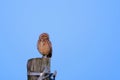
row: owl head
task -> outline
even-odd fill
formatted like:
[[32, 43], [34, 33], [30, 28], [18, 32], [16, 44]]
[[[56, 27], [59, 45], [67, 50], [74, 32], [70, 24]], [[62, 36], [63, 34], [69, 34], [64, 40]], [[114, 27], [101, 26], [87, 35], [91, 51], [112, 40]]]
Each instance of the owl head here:
[[49, 36], [48, 33], [42, 33], [39, 37], [40, 40], [49, 40]]

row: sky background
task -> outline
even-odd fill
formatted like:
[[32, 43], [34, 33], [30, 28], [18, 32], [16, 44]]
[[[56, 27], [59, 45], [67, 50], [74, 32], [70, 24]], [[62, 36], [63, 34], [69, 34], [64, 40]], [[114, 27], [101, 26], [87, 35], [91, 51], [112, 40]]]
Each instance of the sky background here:
[[0, 79], [9, 80], [27, 80], [27, 67], [26, 69], [27, 60], [31, 58], [42, 57], [37, 50], [36, 44], [37, 44], [38, 37], [41, 33], [46, 32], [50, 35], [50, 39], [52, 43], [53, 49], [53, 54], [51, 64], [51, 71], [57, 70], [58, 74], [57, 75], [56, 80], [120, 80], [120, 0], [1, 0], [0, 3], [0, 58]]

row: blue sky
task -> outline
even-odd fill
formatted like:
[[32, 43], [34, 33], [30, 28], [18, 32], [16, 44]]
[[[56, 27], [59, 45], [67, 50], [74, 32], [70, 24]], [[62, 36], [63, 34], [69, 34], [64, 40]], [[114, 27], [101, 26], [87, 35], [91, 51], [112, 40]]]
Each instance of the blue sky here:
[[0, 73], [1, 79], [18, 80], [27, 80], [27, 73], [26, 68], [27, 60], [31, 58], [41, 57], [37, 50], [36, 46], [38, 37], [42, 32], [46, 32], [50, 35], [50, 39], [52, 43], [53, 47], [53, 55], [51, 63], [51, 71], [57, 70], [58, 74], [56, 80], [77, 80], [75, 79], [82, 80], [120, 80], [120, 0], [1, 0], [0, 3], [0, 51], [1, 55], [0, 62], [0, 69], [1, 69]]

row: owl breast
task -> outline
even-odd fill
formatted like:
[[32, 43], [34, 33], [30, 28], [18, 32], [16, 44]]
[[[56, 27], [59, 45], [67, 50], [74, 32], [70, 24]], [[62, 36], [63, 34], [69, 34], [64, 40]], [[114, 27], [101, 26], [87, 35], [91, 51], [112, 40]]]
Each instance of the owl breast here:
[[48, 41], [41, 41], [39, 47], [40, 53], [44, 55], [48, 55], [50, 51], [50, 47], [48, 43], [46, 42]]

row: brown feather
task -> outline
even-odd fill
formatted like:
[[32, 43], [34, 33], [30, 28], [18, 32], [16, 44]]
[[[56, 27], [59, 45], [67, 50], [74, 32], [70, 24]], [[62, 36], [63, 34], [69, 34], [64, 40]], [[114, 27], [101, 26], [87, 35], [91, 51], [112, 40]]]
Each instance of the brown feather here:
[[48, 56], [46, 57], [50, 58], [52, 57], [52, 45], [49, 39], [49, 35], [46, 33], [42, 33], [39, 37], [38, 43], [37, 44], [37, 48], [40, 53], [44, 56]]

